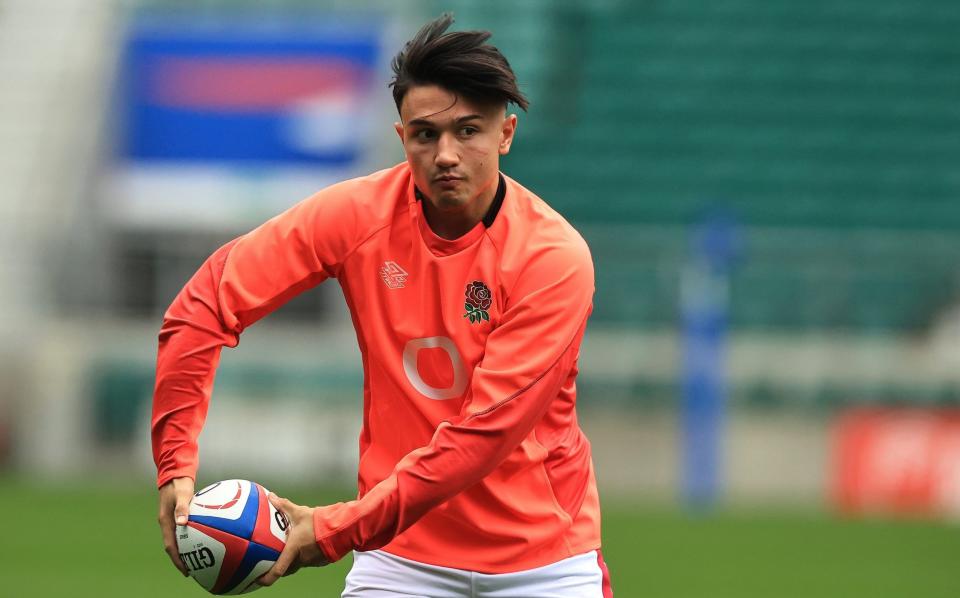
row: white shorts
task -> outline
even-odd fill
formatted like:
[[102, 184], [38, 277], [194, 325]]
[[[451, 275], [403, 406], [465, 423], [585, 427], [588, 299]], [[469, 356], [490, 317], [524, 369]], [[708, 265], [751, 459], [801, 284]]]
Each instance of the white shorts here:
[[487, 574], [420, 563], [378, 550], [366, 552], [353, 552], [354, 563], [346, 578], [342, 598], [612, 598], [605, 565], [596, 551], [574, 556], [549, 565], [513, 573]]

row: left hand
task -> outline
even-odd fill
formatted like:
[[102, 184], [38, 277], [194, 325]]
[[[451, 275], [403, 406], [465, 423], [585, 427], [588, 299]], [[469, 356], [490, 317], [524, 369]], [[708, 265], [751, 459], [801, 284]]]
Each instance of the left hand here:
[[269, 498], [274, 507], [281, 511], [288, 521], [288, 532], [285, 546], [274, 566], [257, 580], [258, 585], [270, 586], [281, 577], [295, 573], [301, 566], [323, 566], [329, 563], [316, 542], [313, 521], [313, 513], [315, 509], [296, 504], [270, 493]]

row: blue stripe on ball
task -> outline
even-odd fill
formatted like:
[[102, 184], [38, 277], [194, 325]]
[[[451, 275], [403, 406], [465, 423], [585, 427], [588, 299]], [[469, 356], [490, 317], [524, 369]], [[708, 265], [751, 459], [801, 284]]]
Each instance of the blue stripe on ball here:
[[272, 549], [256, 543], [250, 542], [247, 550], [240, 564], [232, 577], [224, 588], [222, 593], [227, 594], [234, 590], [250, 573], [256, 564], [262, 561], [270, 561], [275, 562], [279, 557], [280, 553]]

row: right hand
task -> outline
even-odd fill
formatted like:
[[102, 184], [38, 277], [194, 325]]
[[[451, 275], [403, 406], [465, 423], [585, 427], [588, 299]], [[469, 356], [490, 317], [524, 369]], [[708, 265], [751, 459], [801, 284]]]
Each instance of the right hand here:
[[159, 511], [158, 522], [161, 528], [164, 547], [173, 564], [185, 577], [189, 574], [180, 557], [176, 537], [176, 525], [186, 525], [188, 519], [190, 502], [194, 494], [194, 481], [188, 477], [180, 477], [170, 480], [159, 488]]

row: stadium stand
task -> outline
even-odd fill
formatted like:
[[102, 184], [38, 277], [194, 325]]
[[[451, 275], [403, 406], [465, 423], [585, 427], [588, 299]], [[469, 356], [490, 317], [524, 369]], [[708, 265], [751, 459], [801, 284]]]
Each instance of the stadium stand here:
[[[960, 5], [942, 0], [914, 5], [893, 0], [812, 2], [737, 0], [707, 3], [674, 0], [654, 3], [610, 2], [587, 4], [533, 2], [493, 23], [489, 12], [475, 23], [492, 28], [533, 95], [538, 124], [523, 132], [508, 167], [586, 231], [599, 263], [596, 319], [647, 327], [670, 325], [675, 320], [679, 265], [685, 260], [688, 229], [707, 209], [724, 205], [743, 225], [743, 256], [732, 283], [733, 325], [751, 329], [845, 329], [869, 332], [904, 332], [924, 329], [937, 311], [956, 299], [959, 250], [949, 239], [960, 226], [960, 177], [955, 168], [960, 149], [960, 88], [956, 83]], [[469, 6], [457, 9], [464, 26], [475, 24]]]
[[[146, 1], [7, 0], [0, 11], [0, 115], [2, 188], [0, 251], [0, 442], [7, 432], [9, 463], [48, 476], [82, 475], [90, 469], [138, 470], [152, 477], [146, 431], [160, 313], [207, 254], [240, 230], [130, 229], [110, 210], [114, 198], [114, 138], [121, 125], [116, 101], [124, 39], [140, 11], [165, 11], [215, 20], [244, 12], [325, 19], [324, 11], [363, 12], [390, 22], [388, 48], [444, 9], [456, 12], [458, 28], [487, 27], [509, 57], [534, 105], [503, 168], [566, 214], [589, 240], [595, 256], [598, 292], [578, 378], [585, 418], [600, 423], [596, 452], [606, 454], [607, 483], [672, 493], [678, 442], [674, 434], [685, 342], [679, 323], [680, 277], [689, 259], [693, 224], [712, 210], [733, 214], [740, 223], [740, 250], [730, 287], [732, 314], [727, 367], [731, 413], [730, 491], [765, 496], [753, 483], [763, 479], [778, 497], [822, 497], [822, 463], [830, 414], [848, 405], [960, 406], [958, 227], [960, 90], [956, 77], [960, 7], [946, 0], [912, 3], [905, 0], [746, 0], [629, 2], [618, 0], [444, 1], [412, 5], [383, 0], [252, 0]], [[209, 446], [227, 447], [237, 421], [322, 422], [333, 448], [315, 475], [353, 477], [353, 417], [361, 373], [352, 329], [335, 285], [324, 285], [247, 332], [243, 344], [223, 358], [215, 404]], [[384, 160], [401, 158], [390, 126], [396, 114], [387, 100], [370, 122], [383, 129]], [[644, 457], [623, 460], [624, 446]], [[766, 467], [756, 467], [757, 456], [773, 456]], [[269, 415], [248, 410], [263, 401]]]

